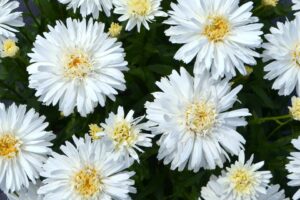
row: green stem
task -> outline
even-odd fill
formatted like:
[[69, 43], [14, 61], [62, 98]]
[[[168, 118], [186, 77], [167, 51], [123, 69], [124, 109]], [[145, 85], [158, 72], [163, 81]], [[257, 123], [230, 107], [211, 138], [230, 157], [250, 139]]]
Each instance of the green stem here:
[[284, 126], [288, 124], [290, 122], [294, 120], [292, 119], [290, 119], [282, 123], [271, 132], [268, 136], [268, 138], [270, 138], [278, 131]]
[[256, 124], [260, 124], [270, 121], [274, 121], [279, 124], [282, 124], [281, 120], [280, 122], [279, 120], [291, 118], [291, 115], [287, 114], [289, 115], [284, 115], [271, 117], [259, 118], [254, 119], [252, 122], [252, 123]]

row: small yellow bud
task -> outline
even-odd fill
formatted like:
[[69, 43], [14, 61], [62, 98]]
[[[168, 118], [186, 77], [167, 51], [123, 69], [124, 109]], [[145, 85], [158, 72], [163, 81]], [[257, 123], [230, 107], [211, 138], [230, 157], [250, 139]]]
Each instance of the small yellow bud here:
[[253, 68], [249, 66], [245, 66], [246, 70], [248, 76], [252, 74], [253, 72]]
[[111, 25], [109, 29], [109, 35], [112, 37], [118, 37], [120, 34], [122, 30], [122, 26], [117, 23], [113, 23], [115, 22], [111, 23]]
[[11, 39], [8, 39], [4, 41], [3, 44], [2, 48], [1, 57], [12, 57], [16, 56], [17, 52], [18, 54], [19, 48], [18, 46], [17, 46], [15, 41]]
[[96, 140], [101, 139], [101, 136], [98, 135], [98, 133], [103, 131], [103, 129], [96, 124], [90, 124], [89, 127], [89, 133], [93, 140]]
[[294, 120], [300, 121], [300, 98], [298, 97], [292, 97], [292, 107], [289, 107], [290, 114], [291, 114]]
[[262, 5], [267, 6], [276, 7], [279, 1], [280, 0], [262, 0]]

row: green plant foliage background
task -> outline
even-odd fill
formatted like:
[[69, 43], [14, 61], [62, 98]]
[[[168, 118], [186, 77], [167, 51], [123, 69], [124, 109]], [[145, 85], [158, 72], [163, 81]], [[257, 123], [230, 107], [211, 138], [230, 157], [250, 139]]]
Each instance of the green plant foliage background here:
[[[2, 102], [15, 102], [19, 104], [26, 104], [47, 117], [47, 121], [50, 123], [49, 130], [53, 130], [57, 135], [54, 147], [55, 151], [59, 151], [59, 146], [71, 138], [73, 134], [80, 136], [87, 132], [89, 123], [100, 123], [107, 117], [109, 112], [115, 111], [119, 105], [124, 106], [127, 111], [131, 109], [135, 110], [137, 115], [145, 115], [144, 103], [152, 99], [151, 93], [158, 90], [155, 84], [161, 77], [169, 75], [173, 69], [178, 70], [180, 66], [184, 66], [192, 73], [192, 65], [187, 65], [174, 60], [173, 57], [179, 46], [170, 43], [164, 33], [168, 26], [162, 23], [162, 18], [151, 24], [151, 30], [147, 31], [143, 28], [140, 34], [135, 31], [127, 32], [123, 31], [120, 37], [126, 52], [126, 59], [129, 64], [129, 70], [126, 74], [127, 91], [118, 94], [116, 102], [108, 100], [104, 108], [98, 107], [93, 114], [84, 119], [77, 114], [66, 117], [62, 117], [57, 107], [47, 107], [38, 102], [33, 90], [28, 88], [28, 75], [26, 68], [30, 62], [27, 55], [31, 50], [36, 36], [48, 30], [47, 25], [54, 25], [56, 20], [64, 20], [69, 17], [80, 19], [80, 15], [66, 10], [66, 6], [60, 4], [55, 0], [34, 0], [30, 8], [39, 10], [35, 16], [28, 11], [24, 13], [24, 18], [32, 22], [21, 28], [19, 35], [20, 54], [16, 59], [5, 58], [0, 64], [0, 98]], [[245, 148], [247, 156], [255, 153], [255, 161], [265, 160], [264, 168], [272, 171], [274, 177], [271, 183], [278, 184], [286, 190], [286, 194], [290, 196], [294, 193], [295, 189], [287, 187], [287, 183], [285, 166], [288, 155], [293, 149], [290, 143], [291, 139], [296, 138], [300, 135], [300, 124], [296, 122], [291, 122], [281, 125], [275, 121], [261, 122], [258, 118], [283, 115], [288, 113], [287, 107], [290, 103], [290, 97], [281, 97], [271, 89], [271, 82], [264, 80], [263, 63], [258, 58], [258, 66], [253, 66], [254, 72], [246, 77], [238, 76], [233, 81], [234, 85], [243, 84], [244, 88], [239, 95], [240, 103], [234, 106], [239, 107], [248, 107], [253, 116], [248, 118], [249, 125], [239, 130], [247, 140]], [[141, 155], [141, 163], [132, 165], [132, 170], [136, 171], [135, 178], [138, 193], [132, 199], [157, 199], [161, 200], [174, 199], [195, 199], [199, 197], [201, 187], [206, 184], [211, 174], [219, 174], [221, 169], [210, 171], [201, 170], [198, 174], [188, 171], [179, 172], [170, 170], [170, 166], [165, 166], [156, 159], [158, 148], [156, 144], [152, 148], [146, 149], [145, 153]], [[275, 25], [276, 21], [292, 20], [291, 7], [288, 1], [283, 1], [275, 8], [258, 8], [261, 4], [260, 0], [255, 0], [255, 13], [264, 24], [263, 33], [268, 33], [271, 26]], [[118, 16], [114, 15], [109, 18], [102, 14], [98, 19], [105, 24], [107, 29], [112, 21], [116, 23]], [[163, 0], [162, 4], [165, 11], [170, 9], [171, 0]], [[23, 4], [28, 6], [28, 0], [23, 0]], [[240, 3], [248, 2], [245, 0]], [[224, 165], [228, 166], [229, 162]]]

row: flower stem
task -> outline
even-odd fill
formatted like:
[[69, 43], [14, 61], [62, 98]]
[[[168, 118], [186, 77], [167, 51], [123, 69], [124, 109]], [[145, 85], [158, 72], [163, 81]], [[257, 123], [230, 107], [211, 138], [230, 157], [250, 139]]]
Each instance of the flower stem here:
[[257, 118], [251, 121], [251, 123], [256, 124], [260, 124], [270, 121], [274, 121], [279, 124], [282, 124], [282, 122], [278, 120], [287, 119], [291, 118], [291, 115], [289, 114], [287, 115], [275, 116], [271, 117], [259, 118]]

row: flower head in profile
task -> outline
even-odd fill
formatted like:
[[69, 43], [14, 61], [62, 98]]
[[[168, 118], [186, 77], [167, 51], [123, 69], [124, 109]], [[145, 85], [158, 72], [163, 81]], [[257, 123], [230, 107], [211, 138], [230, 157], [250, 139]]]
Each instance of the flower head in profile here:
[[19, 6], [19, 2], [14, 0], [1, 0], [0, 3], [0, 43], [4, 40], [10, 38], [15, 38], [15, 33], [18, 32], [17, 27], [20, 27], [24, 26], [23, 18], [22, 17], [22, 13], [20, 12], [15, 11]]
[[123, 107], [119, 107], [117, 113], [110, 113], [109, 116], [101, 126], [103, 129], [103, 133], [107, 138], [113, 145], [114, 151], [116, 155], [116, 159], [124, 158], [126, 163], [130, 163], [132, 158], [135, 160], [139, 161], [139, 157], [136, 151], [143, 152], [142, 147], [152, 147], [152, 139], [153, 135], [144, 133], [145, 130], [149, 130], [148, 124], [141, 121], [145, 118], [143, 117], [134, 118], [134, 111], [130, 110], [126, 115]]
[[126, 21], [128, 21], [125, 29], [128, 31], [132, 30], [136, 25], [137, 27], [138, 32], [140, 32], [140, 29], [142, 25], [148, 30], [150, 29], [149, 24], [155, 20], [155, 17], [166, 17], [167, 15], [165, 12], [161, 11], [161, 9], [160, 5], [162, 0], [114, 0], [114, 7], [115, 5], [114, 13], [121, 15], [123, 15], [117, 19], [121, 22]]
[[74, 13], [77, 9], [80, 9], [80, 14], [84, 17], [85, 17], [92, 14], [93, 18], [98, 19], [99, 15], [100, 12], [104, 11], [106, 15], [106, 16], [110, 16], [110, 12], [113, 7], [112, 0], [58, 0], [59, 2], [63, 4], [67, 4], [67, 9], [73, 9]]
[[32, 109], [26, 112], [26, 105], [17, 106], [13, 104], [6, 109], [0, 102], [0, 178], [0, 188], [5, 192], [11, 192], [19, 191], [23, 188], [28, 188], [31, 182], [35, 184], [41, 170], [43, 162], [47, 159], [47, 157], [51, 152], [50, 146], [52, 146], [51, 140], [55, 138], [52, 133], [45, 130], [49, 124], [45, 122], [45, 117], [41, 116]]
[[113, 199], [130, 199], [129, 193], [133, 193], [137, 190], [133, 187], [134, 181], [130, 179], [134, 174], [134, 172], [123, 171], [128, 167], [123, 161], [117, 161], [113, 159], [113, 155], [110, 147], [107, 143], [100, 141], [92, 141], [90, 137], [86, 135], [85, 139], [73, 137], [75, 145], [68, 142], [60, 148], [63, 154], [54, 153], [47, 161], [44, 165], [41, 175], [45, 177], [44, 184], [38, 191], [38, 194], [46, 195], [44, 199], [66, 199], [79, 200], [88, 199], [92, 200]]
[[289, 186], [297, 187], [298, 191], [294, 194], [293, 199], [300, 199], [300, 188], [299, 190], [300, 182], [300, 174], [299, 170], [300, 166], [300, 152], [299, 154], [300, 148], [300, 137], [296, 138], [298, 139], [293, 139], [291, 143], [293, 144], [294, 148], [296, 148], [297, 151], [296, 152], [292, 152], [288, 158], [289, 159], [289, 163], [286, 166], [286, 168], [289, 173], [290, 174], [286, 177], [290, 180], [288, 183]]
[[294, 120], [300, 121], [300, 98], [298, 97], [294, 97], [296, 96], [292, 97], [292, 106], [290, 107], [289, 108], [290, 113]]
[[300, 25], [300, 18], [297, 18], [293, 21], [288, 21], [284, 23], [278, 22], [276, 28], [274, 27], [270, 29], [270, 34], [265, 35], [267, 42], [263, 44], [263, 48], [265, 49], [263, 53], [263, 60], [268, 63], [263, 69], [268, 73], [265, 75], [265, 79], [270, 80], [274, 80], [272, 89], [278, 90], [279, 95], [289, 95], [295, 90], [298, 95], [300, 95], [300, 32], [298, 28]]
[[261, 30], [263, 24], [258, 24], [258, 17], [253, 17], [251, 11], [253, 7], [253, 2], [247, 2], [239, 7], [240, 0], [178, 0], [178, 4], [172, 3], [171, 6], [172, 10], [169, 11], [170, 17], [165, 23], [171, 26], [165, 33], [169, 37], [172, 43], [184, 45], [177, 51], [174, 57], [177, 60], [181, 60], [188, 64], [195, 58], [194, 74], [201, 74], [205, 72], [210, 72], [215, 79], [225, 76], [229, 78], [236, 75], [236, 69], [243, 75], [247, 74], [244, 64], [251, 65], [256, 65], [255, 57], [260, 57], [255, 49], [260, 47], [262, 41], [261, 36], [263, 33]]
[[9, 200], [43, 200], [43, 196], [38, 194], [37, 195], [37, 191], [41, 185], [41, 181], [39, 179], [36, 184], [30, 183], [28, 188], [23, 187], [21, 190], [13, 193], [8, 193], [6, 194]]
[[170, 164], [173, 170], [177, 168], [181, 171], [187, 166], [189, 170], [197, 171], [201, 168], [214, 169], [218, 166], [222, 167], [225, 160], [229, 158], [229, 155], [238, 155], [243, 148], [245, 141], [243, 137], [236, 131], [236, 128], [248, 124], [243, 117], [251, 115], [247, 109], [230, 110], [236, 101], [238, 92], [242, 89], [242, 85], [231, 90], [229, 80], [215, 81], [206, 73], [194, 78], [182, 67], [179, 73], [175, 71], [168, 77], [163, 79], [155, 84], [163, 91], [153, 93], [154, 101], [146, 103], [146, 109], [147, 117], [153, 125], [152, 130], [153, 134], [161, 134], [158, 144], [160, 145], [158, 156], [158, 160], [164, 160], [164, 164]]
[[104, 106], [107, 97], [114, 101], [119, 90], [125, 90], [125, 81], [123, 71], [127, 70], [127, 63], [124, 59], [125, 54], [121, 43], [110, 37], [104, 31], [104, 24], [95, 22], [91, 19], [88, 21], [84, 20], [80, 21], [67, 18], [66, 25], [58, 20], [53, 28], [49, 26], [50, 32], [44, 33], [44, 37], [38, 36], [34, 44], [33, 53], [29, 54], [31, 64], [28, 68], [29, 75], [29, 87], [35, 89], [40, 101], [47, 105], [59, 105], [59, 110], [63, 112], [64, 116], [67, 116], [74, 112], [75, 107], [82, 117], [93, 112], [95, 107], [98, 105]]

